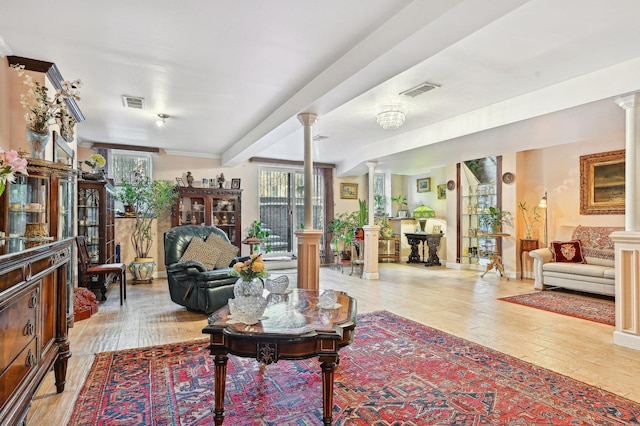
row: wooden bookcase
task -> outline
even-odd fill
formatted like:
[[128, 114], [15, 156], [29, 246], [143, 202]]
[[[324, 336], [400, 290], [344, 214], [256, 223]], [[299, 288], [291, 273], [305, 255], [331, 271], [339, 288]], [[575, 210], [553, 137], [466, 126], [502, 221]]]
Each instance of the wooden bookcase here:
[[[104, 181], [78, 180], [78, 234], [86, 237], [91, 264], [115, 263], [115, 211], [114, 202], [115, 190], [111, 183]], [[97, 277], [92, 282], [88, 288], [101, 291], [102, 300], [106, 300], [106, 290], [110, 283]]]
[[227, 235], [231, 243], [241, 249], [242, 232], [241, 215], [241, 189], [228, 189], [181, 187], [176, 187], [179, 195], [174, 209], [172, 227], [192, 224], [209, 226], [213, 225], [223, 230]]

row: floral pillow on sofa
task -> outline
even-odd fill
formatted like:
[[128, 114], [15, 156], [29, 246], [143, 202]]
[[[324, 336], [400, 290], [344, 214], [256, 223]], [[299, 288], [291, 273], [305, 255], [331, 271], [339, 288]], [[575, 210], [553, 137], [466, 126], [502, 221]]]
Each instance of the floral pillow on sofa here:
[[586, 263], [583, 254], [580, 240], [572, 240], [570, 241], [554, 241], [550, 243], [551, 247], [550, 248], [553, 254], [555, 262], [584, 263]]

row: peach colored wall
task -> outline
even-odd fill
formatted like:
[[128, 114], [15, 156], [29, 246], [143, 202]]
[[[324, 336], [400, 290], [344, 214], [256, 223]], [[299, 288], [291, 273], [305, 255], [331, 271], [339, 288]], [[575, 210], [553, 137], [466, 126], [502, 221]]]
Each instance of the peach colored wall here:
[[525, 151], [523, 162], [526, 166], [518, 175], [517, 182], [522, 184], [523, 191], [521, 200], [527, 201], [527, 205], [536, 205], [544, 193], [545, 189], [548, 193], [548, 201], [549, 239], [553, 240], [558, 227], [564, 225], [607, 226], [624, 226], [624, 215], [580, 215], [580, 156], [590, 154], [616, 150], [625, 148], [624, 133], [605, 139], [597, 139], [556, 146], [540, 150]]

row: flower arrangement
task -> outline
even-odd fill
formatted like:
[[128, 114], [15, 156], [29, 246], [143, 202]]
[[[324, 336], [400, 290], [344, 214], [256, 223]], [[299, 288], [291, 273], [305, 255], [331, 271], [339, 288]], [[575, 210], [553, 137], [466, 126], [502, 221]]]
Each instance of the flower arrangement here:
[[14, 173], [21, 173], [28, 175], [26, 168], [27, 164], [27, 160], [23, 158], [19, 157], [18, 153], [14, 150], [5, 151], [0, 148], [0, 196], [4, 193], [7, 181], [15, 182], [15, 177]]
[[98, 167], [103, 167], [106, 163], [106, 161], [104, 157], [100, 154], [94, 153], [89, 158], [89, 159], [84, 161], [84, 163], [88, 165], [92, 169], [94, 169]]
[[78, 92], [81, 85], [81, 80], [76, 80], [72, 82], [66, 81], [62, 81], [62, 88], [57, 91], [53, 99], [49, 99], [48, 92], [48, 88], [38, 82], [35, 82], [31, 76], [25, 73], [24, 69], [24, 65], [15, 64], [10, 66], [16, 70], [19, 76], [24, 77], [24, 83], [28, 88], [27, 94], [21, 94], [21, 103], [23, 107], [29, 111], [24, 115], [28, 128], [37, 133], [47, 133], [49, 126], [52, 122], [62, 123], [68, 119], [65, 98], [72, 98], [79, 101], [80, 99]]
[[234, 264], [233, 269], [233, 273], [241, 277], [245, 281], [250, 281], [256, 278], [260, 278], [265, 277], [267, 273], [265, 265], [262, 259], [261, 254], [253, 254], [250, 259], [243, 262], [238, 262]]

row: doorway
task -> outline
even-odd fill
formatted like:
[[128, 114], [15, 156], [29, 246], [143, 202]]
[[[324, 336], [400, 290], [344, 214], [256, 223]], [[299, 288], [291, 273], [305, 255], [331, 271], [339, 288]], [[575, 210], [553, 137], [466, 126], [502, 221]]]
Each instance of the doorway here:
[[[259, 174], [259, 219], [270, 232], [270, 243], [272, 252], [287, 252], [297, 254], [297, 245], [294, 232], [298, 229], [302, 229], [304, 222], [304, 192], [305, 184], [303, 171], [295, 169], [261, 168]], [[314, 169], [312, 187], [313, 229], [324, 229], [325, 207], [326, 203], [325, 184], [324, 174], [321, 169]]]

